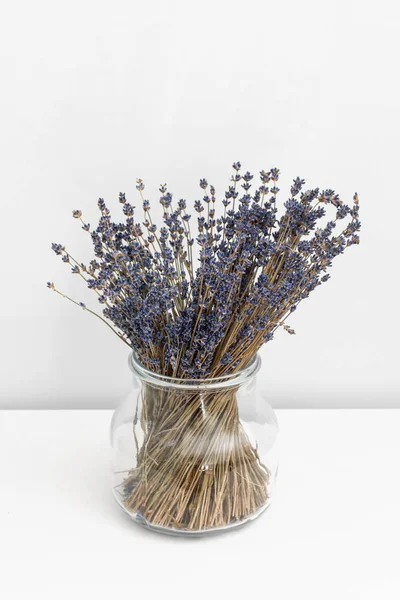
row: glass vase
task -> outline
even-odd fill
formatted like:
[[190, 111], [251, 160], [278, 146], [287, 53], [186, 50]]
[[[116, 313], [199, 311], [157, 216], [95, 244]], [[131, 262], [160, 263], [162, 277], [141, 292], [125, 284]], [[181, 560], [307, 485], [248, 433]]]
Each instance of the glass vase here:
[[141, 365], [133, 352], [128, 361], [134, 376], [133, 391], [115, 412], [111, 424], [113, 492], [118, 503], [136, 522], [163, 533], [196, 535], [234, 528], [258, 517], [270, 504], [277, 471], [277, 419], [262, 390], [256, 382], [261, 363], [258, 354], [247, 367], [232, 375], [200, 380], [170, 378], [153, 372]]

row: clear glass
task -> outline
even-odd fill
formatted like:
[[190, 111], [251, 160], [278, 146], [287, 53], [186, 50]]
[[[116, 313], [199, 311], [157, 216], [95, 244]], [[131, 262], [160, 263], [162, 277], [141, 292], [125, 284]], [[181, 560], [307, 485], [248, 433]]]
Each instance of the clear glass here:
[[115, 412], [111, 424], [113, 492], [118, 504], [137, 522], [163, 533], [196, 535], [230, 529], [243, 524], [259, 516], [270, 504], [278, 467], [277, 442], [278, 425], [275, 414], [257, 383], [257, 376], [261, 363], [257, 355], [246, 368], [233, 375], [210, 379], [194, 380], [171, 378], [151, 372], [138, 362], [133, 352], [128, 362], [134, 375], [133, 391]]

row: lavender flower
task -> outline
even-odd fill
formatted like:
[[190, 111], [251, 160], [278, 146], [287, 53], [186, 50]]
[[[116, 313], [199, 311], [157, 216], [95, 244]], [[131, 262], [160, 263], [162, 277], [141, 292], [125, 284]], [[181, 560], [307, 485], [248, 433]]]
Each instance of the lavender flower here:
[[[279, 169], [260, 170], [261, 184], [250, 193], [254, 177], [248, 170], [240, 176], [241, 163], [235, 161], [230, 185], [218, 204], [215, 187], [200, 178], [200, 188], [206, 192], [203, 198], [194, 202], [195, 220], [188, 212], [185, 198], [173, 204], [165, 183], [160, 186], [160, 202], [164, 210], [162, 227], [158, 227], [151, 219], [151, 203], [143, 197], [144, 182], [139, 178], [135, 186], [141, 197], [144, 221], [135, 218], [135, 206], [128, 202], [124, 193], [118, 195], [124, 217], [123, 222], [113, 222], [103, 198], [97, 200], [101, 217], [95, 230], [83, 224], [93, 243], [94, 258], [87, 266], [75, 260], [62, 244], [52, 243], [52, 250], [71, 266], [72, 273], [79, 275], [96, 294], [103, 309], [100, 315], [58, 291], [52, 282], [47, 283], [48, 287], [104, 321], [123, 341], [133, 348], [144, 365], [167, 375], [188, 378], [199, 378], [229, 373], [244, 366], [263, 344], [271, 340], [279, 326], [293, 336], [295, 332], [285, 320], [313, 290], [329, 279], [333, 260], [351, 246], [359, 243], [359, 201], [356, 193], [351, 206], [346, 205], [333, 190], [304, 189], [305, 181], [298, 176], [293, 180], [289, 197], [284, 204], [284, 211], [279, 217], [277, 204]], [[193, 244], [198, 246], [198, 264], [193, 257]], [[81, 220], [82, 212], [74, 209], [73, 217]], [[192, 220], [197, 229], [192, 236]], [[319, 225], [329, 212], [328, 220]]]

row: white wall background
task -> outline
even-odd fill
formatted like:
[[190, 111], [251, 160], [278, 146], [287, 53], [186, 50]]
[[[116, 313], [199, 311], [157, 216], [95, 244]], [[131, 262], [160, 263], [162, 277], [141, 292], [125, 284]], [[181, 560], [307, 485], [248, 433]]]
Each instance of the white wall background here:
[[91, 1], [18, 0], [8, 4], [0, 24], [1, 64], [1, 185], [0, 407], [113, 407], [129, 389], [130, 377], [126, 364], [127, 348], [97, 321], [47, 290], [44, 283], [50, 279], [79, 299], [91, 298], [48, 247], [52, 241], [65, 243], [73, 253], [87, 259], [91, 241], [71, 217], [72, 209], [81, 208], [92, 224], [97, 216], [96, 200], [101, 195], [118, 212], [118, 191], [135, 196], [135, 177], [142, 177], [156, 201], [158, 183], [168, 182], [170, 190], [191, 200], [198, 197], [198, 179], [204, 175], [222, 192], [236, 159], [252, 172], [277, 166], [282, 170], [281, 202], [293, 176], [302, 175], [310, 186], [334, 187], [346, 201], [357, 190], [361, 199], [362, 243], [337, 260], [329, 283], [317, 290], [299, 309], [290, 322], [298, 335], [279, 334], [262, 352], [264, 367], [262, 376], [275, 406], [400, 406], [398, 299], [399, 295], [399, 106], [400, 4], [395, 0], [346, 0], [214, 1], [163, 0]]

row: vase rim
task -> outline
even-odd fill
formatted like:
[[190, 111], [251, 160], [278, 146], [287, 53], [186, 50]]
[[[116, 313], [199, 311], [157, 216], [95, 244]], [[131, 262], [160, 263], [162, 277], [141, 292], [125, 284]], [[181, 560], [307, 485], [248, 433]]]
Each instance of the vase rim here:
[[144, 366], [139, 360], [135, 352], [133, 350], [129, 356], [128, 363], [131, 371], [141, 379], [147, 383], [162, 387], [172, 387], [182, 389], [217, 389], [229, 387], [235, 387], [240, 385], [250, 378], [255, 376], [259, 370], [261, 365], [261, 359], [257, 352], [248, 364], [248, 365], [233, 373], [214, 377], [208, 377], [197, 379], [172, 377], [155, 372]]

